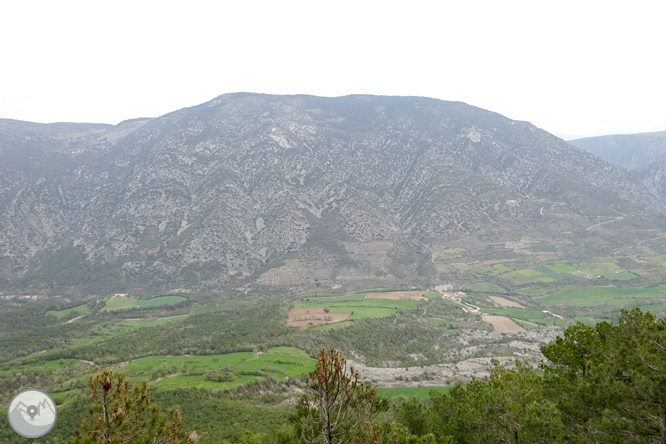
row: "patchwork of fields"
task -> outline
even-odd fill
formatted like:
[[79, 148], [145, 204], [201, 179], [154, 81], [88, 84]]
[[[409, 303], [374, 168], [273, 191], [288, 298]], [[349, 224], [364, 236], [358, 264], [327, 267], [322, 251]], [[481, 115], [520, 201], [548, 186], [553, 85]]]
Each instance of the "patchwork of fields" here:
[[[580, 279], [585, 278], [605, 278], [612, 281], [619, 281], [635, 279], [641, 277], [636, 273], [622, 269], [619, 265], [609, 262], [572, 262], [560, 260], [548, 261], [536, 267], [515, 269], [505, 263], [482, 265], [476, 268], [479, 274], [507, 281], [514, 285], [537, 284]], [[468, 285], [465, 289], [470, 291], [487, 292], [503, 292], [501, 288], [489, 283], [480, 282]]]
[[[639, 270], [622, 268], [618, 263], [603, 261], [586, 261], [546, 260], [530, 268], [517, 267], [513, 261], [465, 264], [467, 270], [482, 280], [465, 286], [462, 290], [468, 293], [473, 303], [481, 308], [483, 313], [506, 316], [517, 321], [526, 321], [519, 324], [529, 329], [540, 324], [566, 326], [575, 321], [593, 324], [601, 320], [617, 317], [622, 309], [638, 306], [645, 311], [649, 310], [655, 314], [666, 313], [666, 290], [663, 285], [625, 287], [625, 282], [639, 279], [649, 272], [653, 276], [659, 276], [659, 264], [666, 264], [666, 255], [642, 258], [645, 265], [645, 260], [655, 262], [653, 269], [644, 265]], [[528, 305], [524, 309], [500, 308], [483, 297], [484, 294], [506, 296], [519, 299], [521, 304]], [[543, 309], [564, 315], [564, 321], [549, 315], [544, 315]], [[457, 263], [451, 265], [462, 271]], [[576, 308], [582, 309], [582, 313], [576, 313]], [[637, 264], [631, 260], [623, 262]], [[506, 283], [505, 289], [502, 282]]]
[[[231, 388], [270, 376], [276, 379], [295, 378], [313, 371], [316, 360], [311, 358], [302, 350], [291, 347], [274, 347], [263, 353], [252, 352], [202, 356], [156, 356], [139, 359], [114, 367], [122, 371], [134, 382], [147, 381], [151, 387], [168, 390], [194, 387], [218, 390]], [[74, 359], [60, 359], [16, 366], [9, 364], [0, 369], [0, 378], [9, 373], [42, 371], [62, 371], [73, 366], [87, 366], [91, 369], [90, 373], [72, 380], [85, 383], [96, 371], [90, 364]], [[81, 390], [75, 389], [51, 394], [58, 404], [72, 400]]]
[[538, 298], [537, 300], [540, 304], [554, 306], [559, 305], [563, 306], [584, 307], [589, 307], [606, 306], [622, 308], [629, 306], [638, 306], [645, 305], [647, 299], [653, 299], [657, 298], [666, 300], [666, 284], [662, 284], [654, 287], [632, 287], [626, 288], [604, 287], [586, 287], [560, 290]]
[[[633, 306], [659, 314], [666, 313], [666, 283], [628, 287], [626, 281], [636, 280], [641, 284], [646, 284], [645, 271], [651, 261], [656, 269], [666, 264], [666, 255], [643, 258], [643, 269], [626, 269], [615, 263], [600, 261], [576, 262], [557, 260], [547, 260], [525, 269], [525, 262], [495, 261], [463, 263], [463, 249], [447, 249], [444, 254], [456, 257], [459, 262], [451, 265], [461, 272], [473, 274], [476, 281], [461, 288], [467, 295], [460, 300], [446, 293], [445, 303], [455, 307], [462, 314], [463, 307], [468, 313], [478, 307], [485, 320], [492, 323], [497, 331], [509, 333], [551, 325], [565, 327], [577, 321], [592, 325]], [[229, 389], [268, 377], [277, 379], [298, 378], [314, 369], [315, 360], [302, 350], [292, 347], [275, 347], [264, 351], [194, 356], [153, 356], [134, 360], [113, 367], [126, 373], [133, 382], [146, 381], [155, 389], [168, 390], [197, 387], [215, 390]], [[428, 300], [443, 297], [438, 293], [419, 291], [383, 291], [378, 290], [349, 295], [305, 297], [293, 303], [288, 315], [287, 325], [324, 330], [344, 328], [359, 320], [395, 316], [405, 309], [415, 324], [443, 336], [456, 334], [461, 327], [432, 313]], [[112, 322], [102, 323], [89, 337], [75, 336], [65, 344], [66, 348], [84, 346], [119, 336], [140, 328], [180, 322], [188, 318], [188, 314], [168, 315], [172, 310], [159, 309], [186, 301], [187, 297], [170, 295], [146, 299], [117, 295], [104, 300], [98, 306], [87, 304], [46, 312], [62, 321], [83, 322], [92, 318], [91, 314], [103, 312], [114, 318]], [[59, 387], [71, 389], [52, 394], [58, 404], [68, 402], [79, 394], [87, 378], [99, 369], [93, 363], [75, 359], [47, 359], [55, 350], [45, 350], [38, 361], [31, 358], [7, 362], [0, 370], [0, 379], [18, 373], [50, 372], [54, 375], [71, 375], [70, 383]], [[446, 391], [449, 387], [425, 387], [403, 388], [378, 388], [379, 395], [427, 398], [429, 390]], [[120, 320], [121, 311], [134, 308], [155, 309], [158, 313], [145, 318], [129, 315]]]
[[[290, 310], [288, 325], [293, 325], [307, 327], [310, 322], [322, 329], [343, 325], [347, 322], [364, 318], [372, 318], [392, 316], [402, 309], [418, 307], [422, 300], [441, 297], [436, 293], [419, 291], [421, 292], [403, 292], [367, 293], [336, 297], [311, 297], [294, 304], [294, 307]], [[302, 323], [296, 323], [296, 316], [303, 316]], [[312, 316], [308, 323], [307, 316]]]

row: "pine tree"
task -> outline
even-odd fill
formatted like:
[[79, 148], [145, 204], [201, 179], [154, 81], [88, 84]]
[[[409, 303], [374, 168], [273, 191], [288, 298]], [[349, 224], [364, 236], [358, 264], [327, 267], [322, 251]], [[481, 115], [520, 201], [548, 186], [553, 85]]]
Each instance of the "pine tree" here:
[[104, 370], [89, 379], [89, 387], [94, 401], [89, 410], [91, 422], [84, 421], [80, 429], [76, 430], [76, 438], [68, 442], [72, 444], [90, 444], [94, 443], [115, 444], [125, 443], [140, 444], [194, 444], [197, 440], [196, 432], [192, 432], [185, 438], [178, 437], [182, 427], [182, 419], [178, 410], [170, 410], [167, 414], [163, 414], [157, 405], [151, 403], [146, 381], [136, 385], [131, 384], [123, 373], [114, 373], [109, 370]]
[[376, 389], [359, 382], [359, 373], [352, 368], [348, 368], [341, 352], [335, 349], [327, 350], [321, 349], [314, 372], [310, 373], [306, 381], [306, 392], [300, 400], [295, 414], [292, 418], [300, 438], [309, 443], [318, 443], [329, 444], [353, 442], [354, 434], [363, 433], [364, 424], [371, 421], [378, 413], [388, 409], [388, 401], [377, 396]]

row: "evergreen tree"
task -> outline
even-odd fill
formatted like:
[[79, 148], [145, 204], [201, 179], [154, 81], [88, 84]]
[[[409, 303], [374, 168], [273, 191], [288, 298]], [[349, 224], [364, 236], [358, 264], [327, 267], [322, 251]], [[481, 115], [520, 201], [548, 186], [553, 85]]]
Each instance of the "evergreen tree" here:
[[457, 443], [470, 443], [487, 442], [512, 444], [542, 442], [554, 443], [563, 440], [564, 428], [556, 407], [544, 398], [542, 380], [528, 365], [517, 362], [517, 370], [502, 369], [497, 361], [493, 361], [494, 367], [490, 369], [490, 381], [473, 380], [466, 388], [459, 385], [444, 394], [432, 391], [434, 424], [433, 429], [440, 438], [453, 437]]
[[547, 397], [557, 406], [567, 427], [569, 436], [575, 436], [578, 442], [611, 443], [666, 443], [666, 321], [635, 308], [630, 311], [624, 310], [614, 326], [604, 322], [590, 328], [579, 325], [567, 328], [564, 338], [542, 348], [542, 352], [554, 365], [546, 368]]
[[76, 438], [68, 442], [72, 444], [90, 444], [94, 443], [115, 444], [125, 443], [140, 444], [194, 444], [197, 440], [196, 432], [190, 432], [186, 438], [178, 437], [182, 427], [180, 413], [176, 410], [170, 410], [166, 415], [159, 411], [159, 407], [150, 402], [148, 389], [145, 382], [133, 386], [122, 373], [114, 373], [109, 370], [104, 370], [89, 379], [89, 386], [94, 401], [89, 410], [91, 422], [84, 421], [80, 429], [76, 430]]
[[353, 442], [354, 436], [363, 433], [363, 424], [371, 421], [378, 413], [388, 409], [388, 401], [377, 396], [375, 388], [369, 387], [358, 381], [359, 373], [352, 368], [348, 368], [341, 352], [335, 349], [328, 350], [322, 349], [319, 354], [315, 369], [306, 379], [306, 392], [300, 400], [292, 420], [301, 439], [309, 443], [318, 443], [329, 444]]

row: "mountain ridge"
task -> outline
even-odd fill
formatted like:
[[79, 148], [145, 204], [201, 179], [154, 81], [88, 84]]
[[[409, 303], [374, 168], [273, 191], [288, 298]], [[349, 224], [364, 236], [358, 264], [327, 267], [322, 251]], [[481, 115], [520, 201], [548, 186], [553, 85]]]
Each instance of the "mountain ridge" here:
[[579, 139], [570, 141], [574, 145], [591, 152], [619, 168], [629, 172], [640, 180], [648, 189], [666, 199], [666, 130], [657, 132], [602, 136]]
[[48, 287], [59, 262], [72, 262], [72, 268], [105, 276], [110, 280], [98, 290], [150, 284], [162, 289], [202, 285], [256, 285], [290, 289], [355, 285], [428, 285], [446, 277], [432, 258], [439, 246], [454, 243], [476, 246], [493, 243], [522, 242], [555, 255], [583, 255], [580, 238], [592, 252], [607, 252], [611, 225], [588, 230], [605, 219], [616, 219], [618, 242], [633, 242], [629, 229], [660, 229], [666, 210], [663, 200], [614, 167], [532, 125], [459, 102], [446, 102], [429, 98], [356, 95], [332, 98], [303, 95], [284, 96], [232, 93], [152, 119], [141, 119], [80, 133], [69, 132], [57, 138], [31, 127], [33, 134], [4, 122], [0, 127], [0, 160], [4, 160], [7, 181], [0, 187], [0, 230], [13, 235], [0, 241], [0, 276], [6, 288]]

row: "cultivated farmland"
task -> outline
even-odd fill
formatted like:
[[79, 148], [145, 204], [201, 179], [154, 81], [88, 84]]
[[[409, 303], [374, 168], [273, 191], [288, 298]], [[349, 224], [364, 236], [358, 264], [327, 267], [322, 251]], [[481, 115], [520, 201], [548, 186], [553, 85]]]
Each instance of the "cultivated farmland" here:
[[107, 301], [105, 306], [101, 311], [111, 311], [128, 309], [133, 308], [143, 308], [156, 307], [166, 305], [173, 305], [186, 300], [187, 298], [180, 296], [161, 296], [153, 298], [139, 300], [133, 297], [121, 296], [113, 296]]
[[422, 291], [403, 292], [368, 293], [333, 297], [310, 297], [294, 304], [294, 308], [289, 310], [287, 325], [294, 326], [319, 326], [323, 328], [325, 324], [337, 323], [342, 321], [366, 318], [375, 318], [392, 316], [400, 310], [417, 307], [422, 302], [439, 295], [432, 293], [426, 293]]

